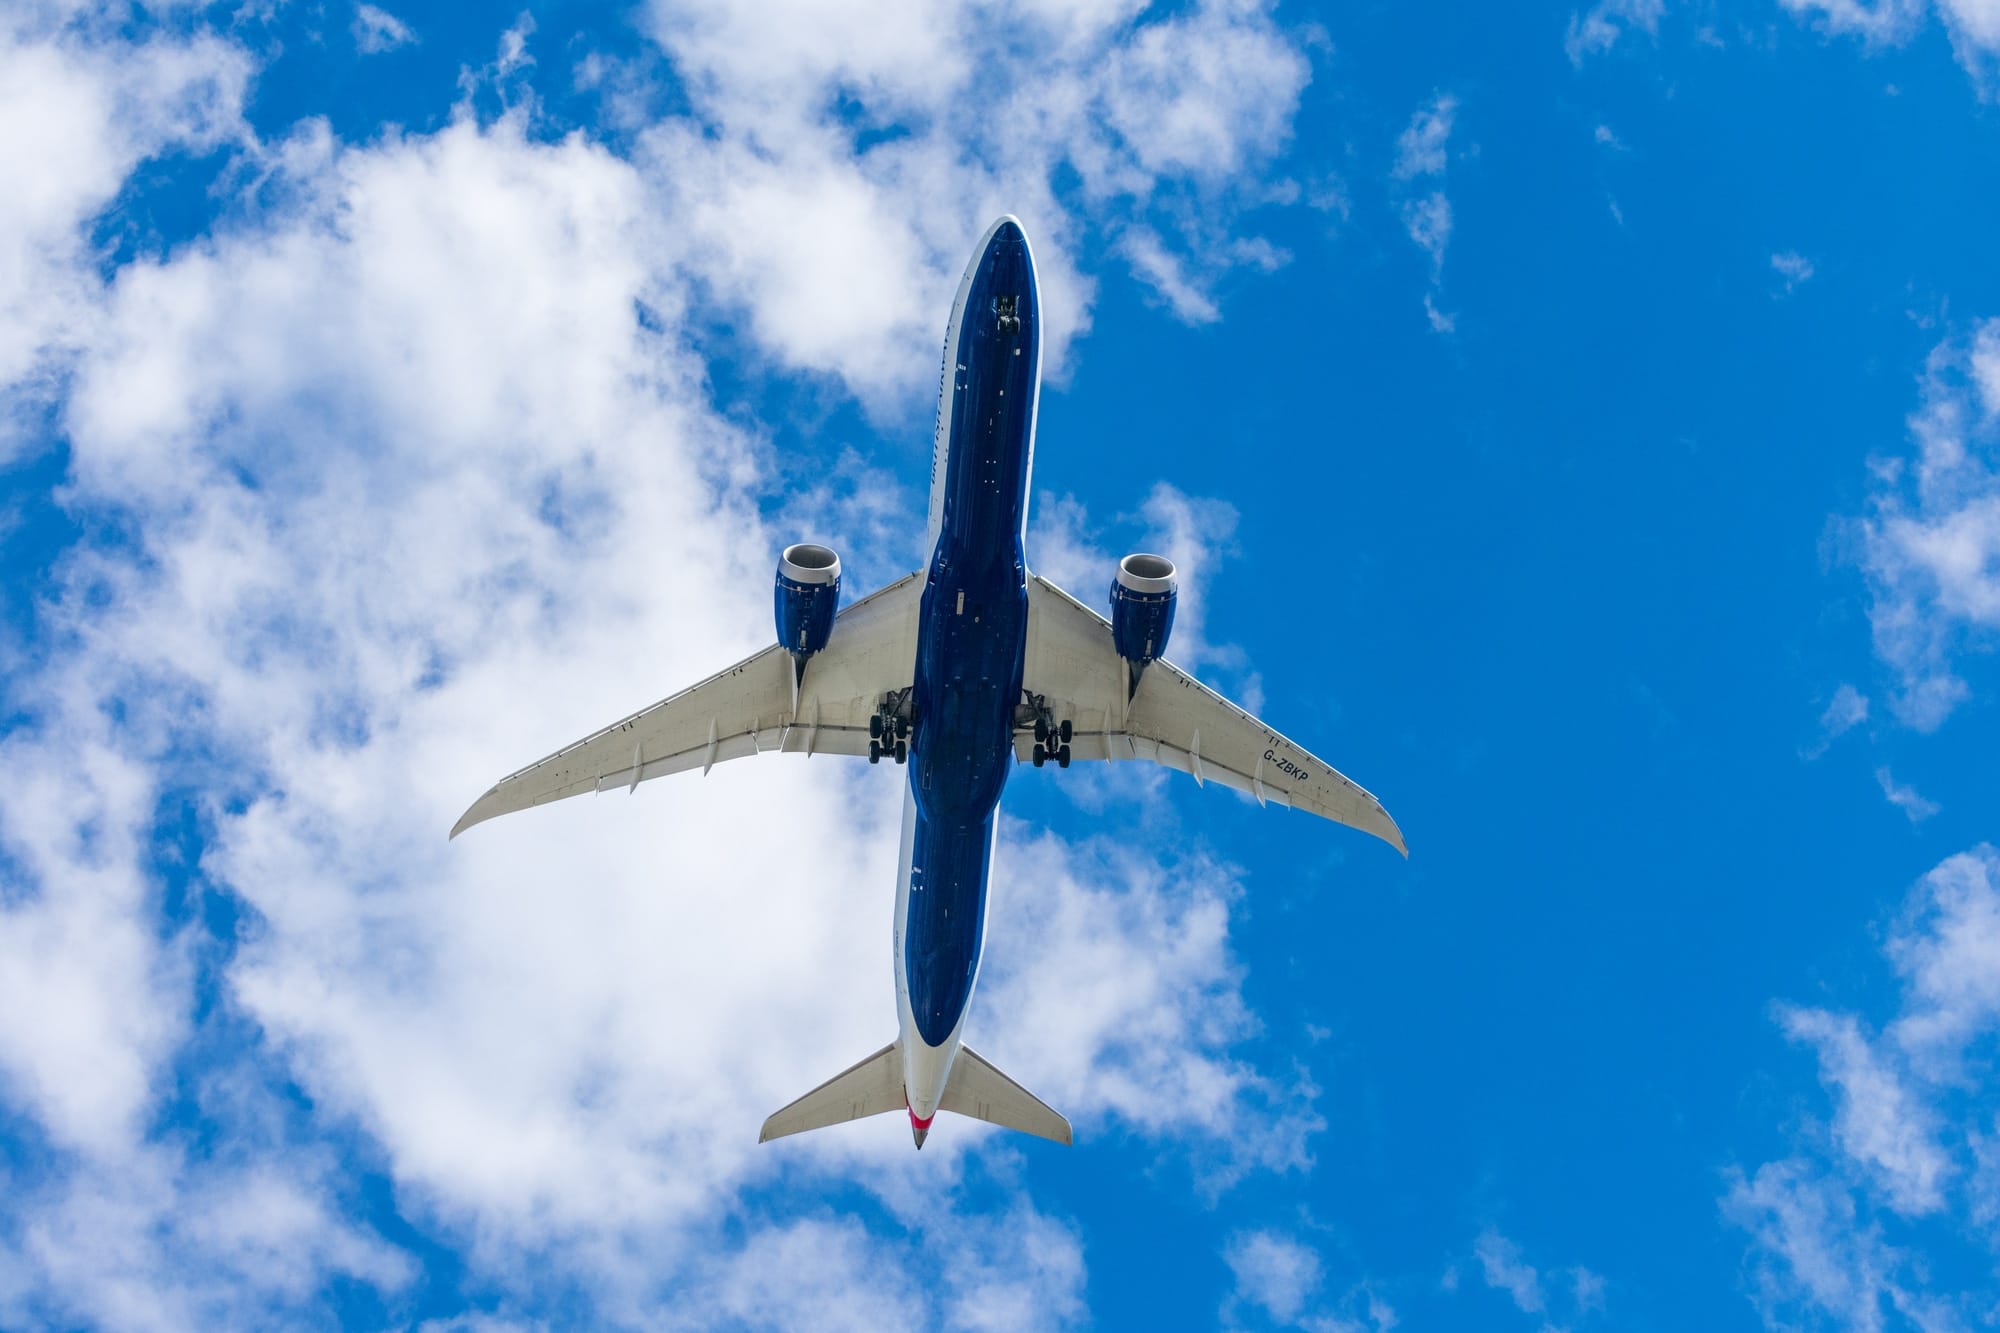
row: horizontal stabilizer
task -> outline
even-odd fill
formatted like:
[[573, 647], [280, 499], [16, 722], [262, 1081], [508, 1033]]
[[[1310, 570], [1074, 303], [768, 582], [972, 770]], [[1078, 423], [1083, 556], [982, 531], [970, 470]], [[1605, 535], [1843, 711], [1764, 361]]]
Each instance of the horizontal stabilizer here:
[[1070, 1122], [970, 1049], [962, 1044], [954, 1061], [940, 1107], [945, 1110], [1068, 1145], [1073, 1141]]
[[790, 1135], [904, 1108], [903, 1070], [898, 1043], [893, 1042], [770, 1116], [765, 1122], [758, 1141], [765, 1142]]

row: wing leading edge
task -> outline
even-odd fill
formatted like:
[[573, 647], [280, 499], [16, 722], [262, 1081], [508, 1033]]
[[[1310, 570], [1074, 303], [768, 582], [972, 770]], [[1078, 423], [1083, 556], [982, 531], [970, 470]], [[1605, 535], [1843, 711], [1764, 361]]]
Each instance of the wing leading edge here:
[[867, 754], [869, 721], [885, 693], [909, 686], [913, 673], [923, 578], [914, 573], [845, 608], [838, 617], [826, 649], [810, 658], [803, 682], [796, 677], [792, 657], [776, 644], [681, 692], [610, 725], [500, 780], [473, 804], [452, 828], [450, 837], [500, 815], [590, 792], [635, 788], [640, 782], [764, 752]]
[[[1129, 696], [1127, 666], [1114, 649], [1111, 624], [1049, 581], [1031, 574], [1028, 583], [1030, 617], [1024, 686], [1074, 726], [1071, 748], [1073, 759], [1148, 760], [1255, 795], [1261, 804], [1275, 803], [1319, 815], [1381, 838], [1407, 857], [1402, 833], [1378, 800], [1338, 771], [1165, 660], [1153, 662]], [[1017, 735], [1017, 758], [1027, 760], [1033, 745], [1031, 734]]]

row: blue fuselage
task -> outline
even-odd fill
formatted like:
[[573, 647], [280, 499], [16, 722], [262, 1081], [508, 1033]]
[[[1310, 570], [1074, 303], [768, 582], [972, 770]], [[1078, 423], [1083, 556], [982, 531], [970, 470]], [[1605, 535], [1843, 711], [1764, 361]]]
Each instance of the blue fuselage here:
[[943, 508], [922, 605], [913, 694], [909, 773], [915, 812], [903, 946], [912, 1017], [925, 1042], [940, 1047], [957, 1027], [973, 987], [980, 957], [997, 804], [1015, 760], [1014, 727], [1022, 689], [1027, 610], [1023, 541], [1039, 372], [1038, 297], [1032, 259], [1021, 229], [1009, 222], [997, 226], [977, 259], [947, 347], [940, 407], [941, 475], [933, 480]]

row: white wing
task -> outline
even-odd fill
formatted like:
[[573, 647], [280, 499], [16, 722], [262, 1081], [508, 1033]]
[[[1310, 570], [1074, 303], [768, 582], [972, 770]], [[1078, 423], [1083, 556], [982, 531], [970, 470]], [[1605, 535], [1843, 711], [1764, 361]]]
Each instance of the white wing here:
[[637, 786], [638, 782], [763, 752], [866, 754], [869, 718], [880, 709], [884, 695], [912, 685], [923, 580], [914, 573], [844, 609], [837, 618], [826, 648], [811, 658], [795, 698], [793, 658], [776, 644], [696, 685], [609, 726], [501, 780], [475, 802], [452, 829], [451, 836], [493, 817], [585, 793]]
[[[1163, 659], [1148, 667], [1128, 699], [1128, 667], [1114, 648], [1110, 623], [1049, 582], [1031, 575], [1028, 582], [1029, 620], [1024, 686], [1032, 694], [1042, 696], [1058, 720], [1071, 721], [1073, 759], [1148, 760], [1253, 794], [1262, 803], [1273, 802], [1313, 813], [1377, 836], [1408, 855], [1401, 833], [1377, 799], [1333, 768]], [[1031, 732], [1017, 732], [1017, 759], [1029, 759], [1034, 744]]]

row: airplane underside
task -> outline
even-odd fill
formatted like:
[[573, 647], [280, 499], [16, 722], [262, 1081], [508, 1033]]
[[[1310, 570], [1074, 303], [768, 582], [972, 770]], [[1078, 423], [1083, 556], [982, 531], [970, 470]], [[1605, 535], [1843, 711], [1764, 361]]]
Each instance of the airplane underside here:
[[1039, 386], [1040, 308], [1031, 249], [1016, 219], [1003, 216], [982, 237], [958, 289], [946, 335], [933, 459], [928, 568], [839, 609], [840, 559], [830, 548], [802, 542], [782, 553], [773, 596], [779, 642], [742, 663], [585, 738], [497, 783], [461, 817], [451, 836], [489, 818], [585, 792], [635, 791], [640, 781], [766, 752], [863, 755], [907, 770], [892, 953], [898, 1006], [898, 1038], [768, 1118], [759, 1141], [903, 1109], [919, 1149], [942, 1110], [1069, 1144], [1070, 1123], [962, 1043], [983, 948], [996, 807], [1015, 764], [1148, 760], [1367, 831], [1404, 850], [1400, 832], [1372, 794], [1164, 660], [1176, 603], [1176, 570], [1163, 556], [1131, 554], [1113, 572], [1110, 621], [1027, 570], [1024, 543]]

